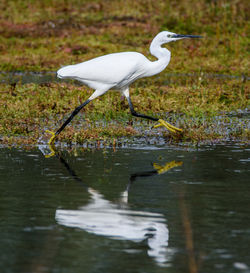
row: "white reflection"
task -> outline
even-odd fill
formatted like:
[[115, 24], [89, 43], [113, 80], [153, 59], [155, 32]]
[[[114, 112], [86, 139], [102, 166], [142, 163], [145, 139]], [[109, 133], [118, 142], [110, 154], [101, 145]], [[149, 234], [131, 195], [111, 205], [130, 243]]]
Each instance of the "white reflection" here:
[[[70, 210], [58, 209], [56, 212], [56, 219], [59, 224], [69, 227], [79, 228], [91, 233], [98, 235], [106, 236], [113, 239], [122, 240], [129, 240], [135, 242], [140, 242], [145, 240], [149, 246], [148, 255], [154, 259], [158, 264], [163, 266], [165, 262], [169, 260], [167, 253], [167, 249], [169, 236], [169, 232], [167, 227], [165, 218], [160, 214], [142, 211], [134, 211], [126, 207], [122, 207], [118, 204], [113, 203], [105, 199], [103, 195], [89, 187], [88, 191], [91, 197], [89, 204], [85, 206], [81, 207], [77, 210]], [[128, 193], [127, 191], [122, 194], [122, 200], [125, 201]]]
[[169, 233], [164, 216], [161, 214], [142, 211], [137, 211], [131, 210], [127, 204], [129, 190], [133, 182], [139, 177], [147, 177], [155, 175], [160, 175], [175, 167], [182, 165], [182, 162], [171, 161], [162, 166], [155, 163], [153, 165], [154, 169], [153, 171], [137, 173], [130, 176], [130, 180], [126, 190], [121, 194], [120, 203], [114, 203], [104, 198], [104, 196], [97, 191], [91, 188], [86, 186], [83, 182], [70, 167], [66, 161], [58, 154], [56, 154], [69, 173], [76, 181], [81, 183], [87, 190], [90, 195], [90, 202], [85, 206], [81, 207], [77, 210], [66, 210], [60, 209], [56, 210], [56, 221], [60, 224], [68, 227], [79, 228], [91, 233], [107, 237], [118, 240], [129, 240], [135, 242], [140, 242], [145, 241], [149, 247], [147, 252], [149, 256], [153, 258], [158, 265], [164, 266], [171, 257], [171, 252], [168, 248]]

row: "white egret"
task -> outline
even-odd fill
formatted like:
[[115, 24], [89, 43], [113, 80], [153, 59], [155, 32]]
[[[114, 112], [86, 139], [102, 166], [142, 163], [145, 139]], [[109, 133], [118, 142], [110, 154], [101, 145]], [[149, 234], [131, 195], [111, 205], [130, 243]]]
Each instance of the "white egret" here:
[[127, 98], [131, 114], [134, 116], [148, 119], [160, 122], [154, 128], [161, 126], [164, 126], [173, 133], [182, 132], [182, 130], [161, 119], [138, 113], [135, 111], [129, 95], [129, 87], [131, 83], [140, 78], [152, 76], [157, 74], [164, 70], [169, 63], [171, 56], [170, 50], [160, 47], [164, 44], [185, 38], [201, 38], [201, 36], [195, 35], [182, 35], [166, 31], [162, 31], [154, 38], [150, 46], [150, 53], [158, 59], [155, 61], [149, 61], [143, 54], [136, 52], [123, 52], [110, 54], [99, 57], [77, 64], [63, 67], [57, 71], [57, 76], [62, 79], [66, 79], [68, 78], [77, 80], [95, 90], [93, 94], [82, 104], [75, 109], [69, 117], [55, 133], [47, 130], [52, 135], [49, 141], [49, 144], [53, 144], [58, 135], [81, 109], [94, 99], [102, 95], [112, 88], [118, 90]]

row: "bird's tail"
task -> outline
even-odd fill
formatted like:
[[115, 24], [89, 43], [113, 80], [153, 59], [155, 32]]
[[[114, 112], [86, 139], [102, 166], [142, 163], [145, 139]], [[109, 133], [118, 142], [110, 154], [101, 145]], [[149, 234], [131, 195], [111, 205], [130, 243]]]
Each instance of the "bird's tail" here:
[[74, 68], [73, 70], [74, 65], [70, 65], [63, 67], [58, 70], [57, 73], [57, 77], [62, 79], [65, 78], [70, 78], [74, 76], [73, 73], [74, 75]]

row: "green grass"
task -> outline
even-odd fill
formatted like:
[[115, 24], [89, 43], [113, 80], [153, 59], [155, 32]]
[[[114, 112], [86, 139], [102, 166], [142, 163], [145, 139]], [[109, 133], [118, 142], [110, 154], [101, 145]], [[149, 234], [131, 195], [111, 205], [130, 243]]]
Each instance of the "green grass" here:
[[249, 23], [247, 19], [247, 1], [177, 1], [126, 1], [126, 5], [121, 1], [64, 1], [60, 0], [48, 1], [7, 1], [3, 0], [0, 5], [1, 9], [0, 28], [1, 37], [0, 56], [0, 70], [29, 70], [34, 71], [57, 70], [60, 66], [83, 61], [96, 56], [118, 51], [138, 51], [149, 56], [149, 43], [160, 30], [168, 30], [179, 33], [204, 35], [204, 39], [197, 41], [181, 41], [168, 45], [172, 52], [173, 59], [168, 67], [168, 71], [182, 72], [191, 71], [198, 71], [237, 74], [247, 73], [249, 65], [249, 39], [247, 35], [249, 31]]
[[[195, 141], [223, 137], [223, 132], [218, 134], [221, 122], [216, 121], [217, 116], [224, 117], [223, 122], [228, 119], [227, 113], [248, 107], [248, 85], [239, 79], [229, 80], [211, 80], [190, 78], [187, 83], [174, 83], [167, 85], [163, 85], [163, 76], [159, 78], [147, 79], [136, 82], [131, 91], [131, 95], [136, 111], [150, 115], [154, 115], [160, 118], [167, 119], [184, 129], [184, 135], [182, 139]], [[76, 86], [70, 83], [39, 84], [12, 85], [4, 84], [0, 85], [0, 135], [5, 136], [4, 142], [12, 142], [20, 136], [26, 137], [29, 143], [36, 143], [38, 138], [44, 133], [45, 129], [57, 129], [73, 109], [85, 101], [93, 91], [83, 86]], [[145, 129], [150, 129], [155, 123], [141, 120], [131, 116], [126, 100], [117, 92], [111, 91], [99, 98], [98, 98], [85, 107], [83, 112], [76, 117], [72, 122], [62, 133], [59, 138], [61, 141], [81, 143], [88, 139], [102, 139], [145, 135]], [[247, 124], [237, 133], [239, 138], [246, 138], [248, 133], [245, 131]], [[150, 134], [157, 135], [159, 129], [153, 129]], [[230, 124], [230, 130], [234, 131], [235, 124]], [[171, 137], [166, 130], [162, 135]], [[139, 125], [136, 121], [142, 121]]]

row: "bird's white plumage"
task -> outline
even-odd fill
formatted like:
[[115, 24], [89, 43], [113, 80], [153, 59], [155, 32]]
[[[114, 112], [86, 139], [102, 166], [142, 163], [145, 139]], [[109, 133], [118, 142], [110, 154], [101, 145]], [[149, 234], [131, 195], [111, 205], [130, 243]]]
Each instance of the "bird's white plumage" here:
[[106, 55], [99, 57], [74, 65], [67, 66], [62, 68], [58, 71], [58, 77], [63, 78], [72, 78], [80, 81], [90, 87], [94, 89], [103, 90], [107, 90], [113, 88], [121, 89], [129, 85], [137, 79], [145, 76], [152, 62], [151, 62], [143, 55], [139, 53], [135, 52], [123, 52], [119, 53], [115, 53]]

